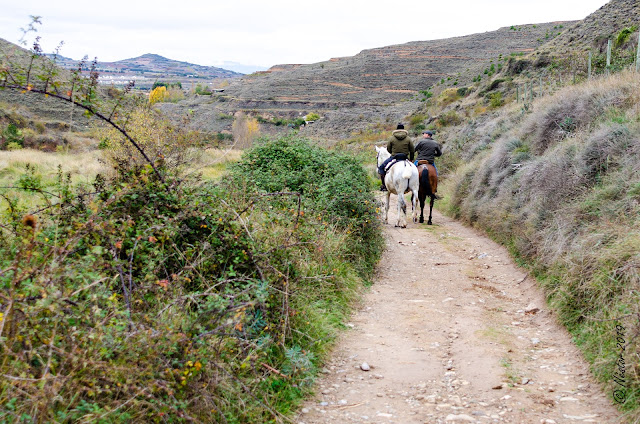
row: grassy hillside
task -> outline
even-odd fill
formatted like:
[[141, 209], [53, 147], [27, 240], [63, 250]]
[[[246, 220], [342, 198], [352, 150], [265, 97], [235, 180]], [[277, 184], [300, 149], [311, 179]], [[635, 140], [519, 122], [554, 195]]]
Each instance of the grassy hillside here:
[[591, 364], [593, 373], [605, 386], [608, 393], [634, 421], [640, 419], [640, 363], [637, 359], [639, 354], [640, 314], [640, 134], [638, 73], [624, 72], [560, 89], [557, 93], [534, 101], [528, 110], [514, 103], [449, 128], [441, 136], [448, 147], [442, 169], [447, 177], [443, 186], [447, 199], [443, 207], [451, 215], [488, 232], [493, 238], [510, 247], [513, 254], [538, 277], [550, 303], [556, 310]]

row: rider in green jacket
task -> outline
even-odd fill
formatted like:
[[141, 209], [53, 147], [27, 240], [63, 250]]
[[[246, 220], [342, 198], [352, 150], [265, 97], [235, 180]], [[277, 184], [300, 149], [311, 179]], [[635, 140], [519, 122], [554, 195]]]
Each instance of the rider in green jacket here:
[[381, 187], [381, 191], [386, 191], [386, 187], [384, 182], [385, 174], [385, 169], [388, 163], [394, 159], [399, 160], [409, 159], [413, 162], [415, 151], [415, 147], [410, 137], [402, 124], [398, 124], [397, 129], [392, 134], [387, 144], [387, 150], [392, 156], [383, 162], [378, 169], [378, 173], [380, 174], [382, 184]]

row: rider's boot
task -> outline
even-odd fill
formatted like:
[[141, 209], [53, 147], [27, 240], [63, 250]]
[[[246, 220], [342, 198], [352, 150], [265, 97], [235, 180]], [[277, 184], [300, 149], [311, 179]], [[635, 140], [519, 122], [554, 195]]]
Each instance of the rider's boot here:
[[385, 177], [384, 175], [380, 175], [381, 181], [381, 186], [380, 191], [387, 191], [387, 190], [384, 179]]

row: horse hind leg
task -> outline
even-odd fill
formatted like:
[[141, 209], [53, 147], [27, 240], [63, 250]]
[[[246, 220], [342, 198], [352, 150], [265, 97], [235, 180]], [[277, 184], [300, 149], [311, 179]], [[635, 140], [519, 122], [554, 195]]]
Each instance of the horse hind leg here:
[[436, 198], [434, 194], [433, 196], [432, 194], [430, 202], [430, 207], [428, 220], [427, 224], [429, 225], [432, 225], [432, 212], [434, 204], [435, 198]]
[[418, 213], [417, 206], [419, 197], [418, 194], [418, 190], [414, 189], [412, 189], [412, 217], [413, 223], [419, 222], [418, 221]]
[[396, 225], [397, 227], [406, 228], [407, 225], [406, 220], [406, 204], [404, 200], [404, 195], [402, 194], [398, 194], [398, 204], [397, 211], [398, 215], [397, 219], [397, 223]]
[[391, 195], [390, 191], [387, 191], [386, 194], [386, 201], [385, 208], [384, 223], [387, 224], [388, 224], [388, 214], [390, 206], [390, 195]]

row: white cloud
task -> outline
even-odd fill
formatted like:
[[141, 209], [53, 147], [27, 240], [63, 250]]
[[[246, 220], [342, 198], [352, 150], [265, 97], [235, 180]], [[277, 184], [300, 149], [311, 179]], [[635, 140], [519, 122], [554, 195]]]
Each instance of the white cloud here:
[[124, 59], [147, 53], [155, 53], [175, 59], [206, 65], [227, 61], [266, 66], [282, 63], [311, 63], [327, 60], [332, 57], [353, 55], [365, 49], [413, 41], [445, 38], [495, 30], [503, 26], [582, 19], [605, 4], [606, 0], [488, 0], [461, 0], [443, 1], [398, 0], [392, 3], [386, 2], [328, 0], [308, 4], [287, 0], [202, 3], [195, 0], [169, 1], [130, 1], [116, 0], [89, 4], [80, 0], [63, 1], [27, 0], [3, 9], [0, 19], [1, 37], [16, 43], [20, 36], [19, 28], [28, 25], [28, 15], [41, 15], [44, 22], [39, 31], [45, 51], [52, 51], [60, 40], [65, 40], [62, 55], [78, 59], [86, 54], [107, 61]]

